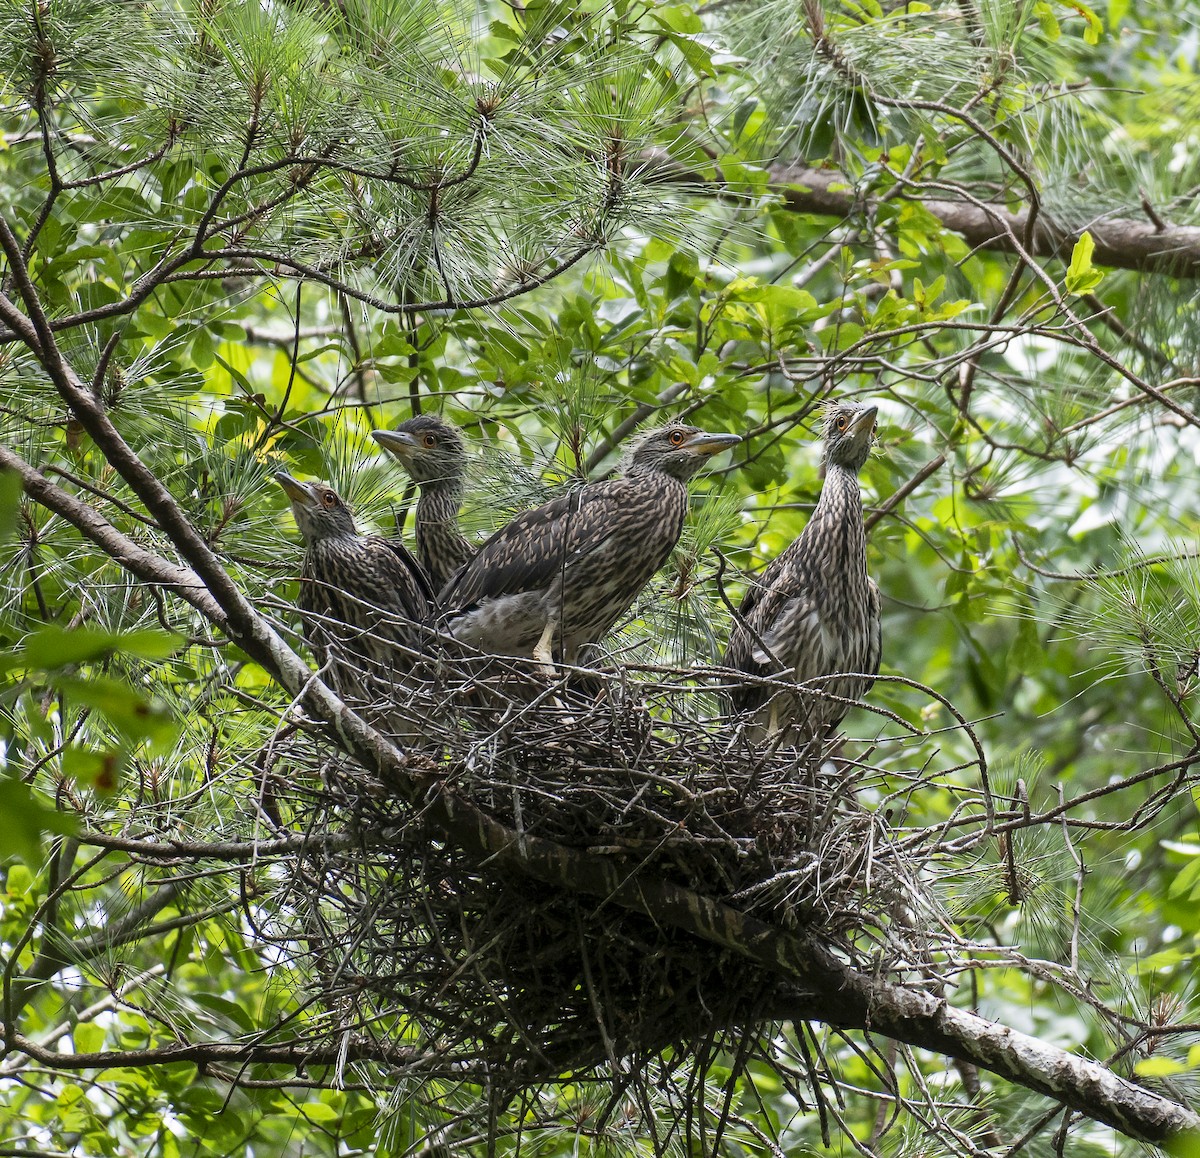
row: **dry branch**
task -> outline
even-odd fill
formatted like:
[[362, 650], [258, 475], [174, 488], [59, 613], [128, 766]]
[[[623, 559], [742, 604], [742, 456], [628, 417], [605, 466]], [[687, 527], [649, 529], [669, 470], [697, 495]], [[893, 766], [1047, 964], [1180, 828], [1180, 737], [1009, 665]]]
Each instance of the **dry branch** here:
[[[600, 835], [571, 844], [561, 827], [548, 837], [539, 830], [556, 811], [549, 803], [536, 814], [530, 808], [531, 759], [526, 751], [512, 767], [519, 779], [481, 783], [478, 769], [479, 733], [465, 733], [466, 761], [406, 754], [371, 724], [370, 704], [360, 713], [329, 691], [242, 593], [170, 492], [125, 441], [97, 399], [62, 356], [10, 230], [0, 225], [0, 237], [26, 310], [0, 299], [0, 314], [33, 352], [67, 405], [191, 570], [137, 548], [89, 507], [5, 450], [1, 461], [19, 471], [28, 496], [64, 517], [119, 564], [144, 580], [172, 589], [259, 662], [320, 725], [338, 760], [349, 756], [362, 783], [352, 799], [367, 801], [367, 819], [381, 796], [397, 813], [358, 848], [314, 841], [303, 855], [319, 859], [387, 852], [388, 831], [398, 831], [394, 851], [432, 910], [455, 903], [457, 879], [485, 886], [468, 899], [473, 906], [497, 880], [546, 886], [559, 912], [618, 911], [629, 916], [615, 922], [631, 946], [640, 932], [666, 937], [675, 964], [694, 956], [712, 976], [728, 969], [732, 1002], [709, 1029], [758, 1030], [780, 1016], [875, 1032], [986, 1068], [1137, 1138], [1155, 1141], [1200, 1125], [1198, 1116], [1096, 1064], [960, 1010], [909, 981], [922, 955], [897, 952], [913, 925], [891, 939], [882, 934], [883, 970], [877, 973], [844, 930], [806, 921], [769, 889], [739, 900], [768, 879], [739, 881], [742, 843], [763, 834], [734, 828], [741, 802], [766, 789], [777, 798], [805, 784], [795, 776], [797, 756], [780, 753], [722, 766], [733, 807], [718, 793], [693, 814], [689, 798], [671, 790], [657, 818], [666, 824], [650, 855], [627, 842], [629, 834], [611, 817], [645, 817], [631, 807], [652, 798], [652, 783], [674, 784], [669, 760], [648, 780], [645, 773], [665, 752], [654, 725], [603, 730], [585, 705], [573, 705], [557, 750], [547, 744], [541, 721], [531, 724], [547, 766], [546, 801], [566, 800], [568, 818], [592, 815], [571, 792], [605, 786], [610, 827], [605, 853], [594, 851]], [[800, 757], [813, 776], [812, 793], [826, 805], [808, 815], [843, 815], [845, 848], [861, 847], [860, 811], [844, 789], [823, 787], [818, 772], [823, 752]], [[181, 1044], [178, 1050], [54, 1057], [53, 1065], [124, 1065], [212, 1055], [209, 1047]], [[423, 847], [440, 847], [444, 858], [431, 877], [409, 869]], [[712, 856], [702, 839], [710, 822], [731, 839]], [[557, 1072], [555, 1052], [531, 1041], [531, 1051], [546, 1063], [537, 1078]], [[669, 1025], [659, 1038], [637, 1042], [642, 1055], [674, 1044]], [[775, 854], [785, 872], [803, 845], [794, 841]], [[616, 766], [643, 779], [611, 778], [623, 743], [633, 753]], [[502, 789], [522, 799], [521, 811], [506, 812]], [[463, 965], [482, 963], [468, 935]], [[9, 1025], [7, 1046], [20, 1050], [28, 1045]], [[239, 1057], [254, 1060], [256, 1046], [237, 1046]], [[806, 801], [795, 799], [790, 814], [802, 816]], [[275, 1060], [279, 1043], [271, 1042], [263, 1060]], [[672, 725], [682, 737], [687, 727], [682, 716]], [[585, 1060], [595, 1067], [605, 1059], [594, 1052]], [[697, 864], [712, 866], [712, 875], [696, 874]], [[363, 888], [368, 910], [378, 896]], [[747, 993], [759, 1004], [738, 1004]], [[515, 704], [502, 704], [505, 721]]]
[[[1159, 223], [1112, 217], [1095, 219], [1084, 226], [1058, 225], [1043, 205], [1039, 211], [1032, 239], [1033, 256], [1069, 259], [1074, 244], [1085, 229], [1095, 241], [1094, 263], [1099, 266], [1168, 274], [1182, 278], [1200, 277], [1200, 226], [1163, 226]], [[785, 206], [792, 211], [841, 219], [874, 208], [874, 200], [860, 196], [851, 180], [838, 171], [776, 165], [769, 171], [772, 184], [782, 193]], [[1023, 237], [1028, 224], [1028, 210], [1014, 213], [1000, 204], [977, 205], [964, 201], [921, 198], [919, 204], [974, 248], [1014, 253], [1012, 237]]]
[[[1133, 1137], [1154, 1141], [1200, 1126], [1197, 1115], [1099, 1065], [955, 1008], [922, 989], [889, 981], [851, 966], [808, 931], [788, 929], [770, 918], [670, 879], [642, 855], [590, 852], [530, 833], [528, 814], [522, 824], [506, 823], [471, 799], [442, 768], [434, 776], [423, 760], [417, 766], [313, 679], [298, 680], [289, 667], [301, 662], [252, 608], [243, 602], [241, 641], [289, 685], [322, 692], [305, 697], [308, 707], [326, 720], [327, 734], [419, 821], [406, 839], [435, 832], [488, 879], [505, 876], [540, 882], [568, 898], [599, 897], [604, 905], [649, 918], [654, 927], [675, 931], [691, 941], [694, 953], [727, 953], [777, 982], [759, 986], [776, 1018], [810, 1019], [879, 1034], [968, 1061], [1046, 1095]], [[153, 582], [168, 578], [163, 571], [154, 576], [105, 530], [104, 520], [81, 518], [37, 472], [27, 467], [21, 471], [28, 495], [71, 519], [80, 530], [125, 566]], [[222, 628], [227, 611], [208, 598], [190, 601]], [[134, 1055], [86, 1056], [87, 1067], [137, 1063]], [[164, 1054], [145, 1052], [146, 1063], [192, 1057], [183, 1045]], [[318, 841], [311, 845], [323, 856], [339, 853], [334, 845]], [[579, 725], [594, 747], [594, 721], [584, 719]], [[276, 1058], [279, 1044], [271, 1043], [263, 1060]], [[59, 1065], [86, 1064], [60, 1055]], [[413, 850], [402, 841], [401, 855], [410, 859]], [[251, 1045], [241, 1056], [254, 1059], [258, 1051]], [[367, 1057], [388, 1054], [363, 1046]], [[248, 844], [245, 858], [253, 860], [255, 849]], [[188, 850], [174, 845], [172, 850], [186, 857]], [[20, 1050], [22, 1043], [13, 1037], [8, 1044]], [[359, 852], [350, 844], [342, 855]], [[102, 440], [110, 434], [97, 424]], [[588, 780], [577, 768], [572, 776]]]

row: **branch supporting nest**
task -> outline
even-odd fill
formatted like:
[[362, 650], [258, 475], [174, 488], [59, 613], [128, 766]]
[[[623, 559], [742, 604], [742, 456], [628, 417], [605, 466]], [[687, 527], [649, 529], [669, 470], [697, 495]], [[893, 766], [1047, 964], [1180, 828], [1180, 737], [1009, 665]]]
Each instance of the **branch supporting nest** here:
[[[667, 1056], [700, 1087], [715, 1056], [739, 1055], [739, 1043], [754, 1039], [764, 1053], [783, 1019], [865, 1029], [986, 1066], [1140, 1138], [1162, 1138], [1194, 1120], [1185, 1110], [1103, 1068], [947, 1005], [943, 993], [964, 947], [937, 932], [938, 903], [924, 883], [931, 865], [892, 839], [888, 820], [859, 804], [860, 772], [823, 742], [796, 748], [751, 745], [731, 722], [712, 717], [712, 695], [663, 672], [658, 681], [598, 676], [599, 691], [587, 697], [493, 660], [445, 666], [402, 710], [425, 722], [427, 744], [410, 750], [410, 770], [424, 768], [425, 796], [407, 800], [302, 729], [264, 775], [295, 784], [298, 771], [313, 788], [293, 799], [290, 823], [316, 836], [275, 906], [279, 918], [268, 932], [291, 954], [302, 945], [324, 1005], [341, 1028], [387, 1043], [420, 1042], [426, 1076], [476, 1083], [506, 1101], [563, 1078], [616, 1081], [651, 1072]], [[397, 704], [360, 705], [364, 719], [386, 710], [394, 727]]]
[[[708, 897], [792, 935], [818, 937], [846, 960], [887, 975], [933, 959], [933, 946], [911, 910], [916, 887], [907, 859], [890, 848], [883, 824], [854, 798], [854, 770], [817, 741], [798, 748], [753, 746], [734, 728], [714, 726], [711, 694], [677, 685], [592, 676], [596, 696], [541, 684], [528, 672], [490, 660], [447, 666], [404, 704], [360, 705], [367, 720], [382, 714], [409, 738], [410, 768], [426, 770], [426, 799], [406, 799], [303, 730], [279, 749], [267, 793], [305, 772], [313, 789], [297, 802], [292, 823], [319, 837], [351, 832], [355, 845], [316, 839], [287, 889], [278, 939], [306, 945], [327, 1004], [360, 1025], [404, 1037], [415, 1030], [442, 1044], [438, 1064], [485, 1068], [494, 1084], [502, 1073], [515, 1088], [550, 1077], [637, 1065], [669, 1048], [686, 1051], [712, 1033], [761, 1026], [784, 999], [790, 982], [765, 962], [738, 950], [739, 929], [704, 944], [670, 917], [670, 906]], [[429, 806], [435, 799], [464, 825], [488, 817], [509, 844], [502, 853], [487, 832], [467, 847], [454, 841]], [[419, 721], [426, 732], [423, 746], [411, 742]]]

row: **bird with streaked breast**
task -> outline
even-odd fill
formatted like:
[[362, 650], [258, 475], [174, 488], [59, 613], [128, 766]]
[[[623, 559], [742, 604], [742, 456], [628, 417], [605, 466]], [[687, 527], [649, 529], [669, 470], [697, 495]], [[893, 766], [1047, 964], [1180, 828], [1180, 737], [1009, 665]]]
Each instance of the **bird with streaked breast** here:
[[425, 638], [419, 626], [429, 622], [433, 594], [428, 579], [411, 553], [400, 542], [358, 532], [352, 513], [334, 489], [322, 482], [304, 483], [281, 471], [274, 477], [291, 502], [292, 511], [306, 545], [298, 604], [303, 615], [305, 635], [319, 663], [329, 672], [329, 682], [342, 694], [373, 698], [380, 692], [379, 677], [387, 679], [414, 661], [404, 651], [420, 651]]
[[[870, 453], [876, 422], [877, 406], [841, 402], [828, 408], [825, 420], [824, 482], [816, 508], [800, 535], [750, 584], [732, 630], [724, 661], [725, 666], [758, 676], [784, 676], [798, 683], [813, 681], [811, 695], [791, 694], [753, 683], [739, 683], [730, 692], [735, 711], [758, 713], [751, 732], [761, 738], [794, 724], [812, 736], [838, 726], [850, 705], [820, 695], [821, 691], [848, 700], [862, 700], [873, 684], [881, 658], [881, 607], [879, 589], [867, 574], [866, 540], [858, 475]], [[822, 679], [844, 673], [845, 679]]]
[[620, 477], [587, 484], [520, 515], [486, 541], [475, 556], [450, 579], [439, 594], [447, 629], [455, 638], [488, 653], [532, 658], [552, 675], [555, 655], [569, 665], [577, 662], [581, 646], [598, 642], [633, 603], [647, 582], [666, 561], [681, 535], [687, 508], [686, 482], [714, 455], [742, 441], [739, 435], [707, 432], [680, 422], [647, 432], [630, 451]]
[[420, 495], [414, 514], [414, 532], [417, 558], [429, 577], [435, 591], [440, 590], [455, 571], [474, 557], [477, 548], [459, 531], [458, 516], [464, 497], [467, 462], [466, 444], [460, 429], [435, 415], [419, 415], [400, 423], [395, 429], [373, 431], [372, 438], [400, 462], [419, 489]]

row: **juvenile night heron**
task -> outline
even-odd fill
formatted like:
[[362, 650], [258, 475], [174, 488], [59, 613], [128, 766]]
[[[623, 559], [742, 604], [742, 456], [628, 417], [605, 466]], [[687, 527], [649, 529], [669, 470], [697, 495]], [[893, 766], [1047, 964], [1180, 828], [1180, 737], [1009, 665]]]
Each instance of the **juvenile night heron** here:
[[419, 651], [424, 638], [418, 626], [429, 621], [432, 593], [428, 580], [409, 551], [397, 541], [358, 533], [351, 511], [333, 489], [322, 483], [303, 483], [281, 471], [274, 476], [291, 501], [293, 514], [306, 544], [299, 598], [306, 636], [331, 685], [344, 696], [373, 700], [399, 682], [414, 660], [407, 652]]
[[[837, 726], [845, 715], [849, 705], [821, 696], [821, 692], [851, 700], [861, 699], [872, 686], [882, 655], [879, 588], [867, 575], [865, 534], [858, 474], [869, 455], [878, 407], [845, 403], [829, 408], [825, 428], [825, 477], [818, 504], [799, 538], [778, 556], [746, 593], [726, 651], [724, 665], [758, 676], [785, 675], [799, 683], [815, 679], [813, 695], [794, 695], [747, 683], [736, 686], [731, 694], [736, 711], [758, 713], [754, 731], [760, 738], [795, 724], [812, 736]], [[821, 680], [847, 672], [846, 678]]]
[[740, 442], [740, 435], [707, 432], [675, 422], [650, 432], [632, 449], [621, 477], [589, 484], [520, 515], [485, 542], [473, 560], [457, 572], [443, 588], [438, 601], [448, 610], [447, 625], [451, 635], [481, 650], [496, 654], [531, 657], [552, 674], [555, 654], [565, 663], [577, 663], [580, 647], [600, 640], [632, 604], [641, 590], [668, 557], [680, 536], [687, 507], [686, 483], [708, 458]]
[[466, 445], [459, 428], [436, 416], [421, 415], [400, 423], [395, 430], [374, 431], [372, 436], [383, 448], [399, 460], [418, 487], [421, 494], [415, 509], [415, 537], [417, 558], [429, 577], [435, 591], [440, 589], [455, 571], [473, 558], [476, 549], [459, 530], [457, 519], [463, 500], [467, 458]]

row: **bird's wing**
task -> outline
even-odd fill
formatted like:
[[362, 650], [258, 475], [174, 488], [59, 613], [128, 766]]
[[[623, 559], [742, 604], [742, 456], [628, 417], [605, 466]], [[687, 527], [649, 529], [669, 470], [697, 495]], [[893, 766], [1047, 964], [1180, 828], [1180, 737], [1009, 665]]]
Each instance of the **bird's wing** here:
[[370, 558], [369, 571], [375, 582], [375, 590], [369, 597], [370, 601], [389, 611], [398, 613], [416, 622], [426, 622], [434, 598], [428, 579], [413, 555], [404, 545], [396, 540], [373, 536], [362, 540]]
[[880, 668], [882, 649], [881, 612], [881, 597], [878, 585], [875, 581], [868, 579], [868, 617], [870, 625], [870, 639], [867, 664], [863, 670], [873, 676], [877, 675]]
[[481, 546], [476, 555], [453, 574], [441, 592], [438, 600], [446, 607], [463, 609], [484, 599], [546, 588], [568, 564], [602, 544], [619, 531], [619, 515], [626, 502], [628, 487], [624, 478], [586, 486], [517, 516]]
[[[817, 670], [824, 666], [820, 658], [830, 650], [826, 634], [826, 629], [815, 601], [806, 590], [774, 601], [777, 606], [769, 618], [764, 617], [759, 633], [762, 642], [753, 641], [751, 656], [754, 662], [763, 666], [774, 666], [775, 661], [787, 664], [789, 655], [812, 657], [812, 666]], [[809, 675], [797, 669], [796, 678], [802, 682]]]
[[378, 540], [394, 554], [406, 571], [411, 575], [414, 585], [422, 600], [429, 606], [433, 606], [436, 596], [430, 578], [413, 553], [399, 540], [387, 538]]
[[[775, 666], [763, 650], [760, 640], [767, 643], [770, 650], [776, 653], [776, 646], [770, 643], [769, 633], [774, 631], [776, 645], [780, 640], [778, 629], [784, 618], [789, 603], [810, 598], [806, 571], [798, 557], [801, 553], [798, 539], [773, 560], [760, 576], [752, 580], [739, 609], [740, 622], [735, 624], [725, 662], [729, 666], [752, 672], [755, 666], [769, 668]], [[798, 615], [805, 613], [798, 603], [794, 609]]]
[[749, 620], [750, 616], [772, 589], [782, 569], [782, 561], [787, 551], [774, 558], [760, 574], [749, 577], [746, 591], [737, 611], [743, 620]]

